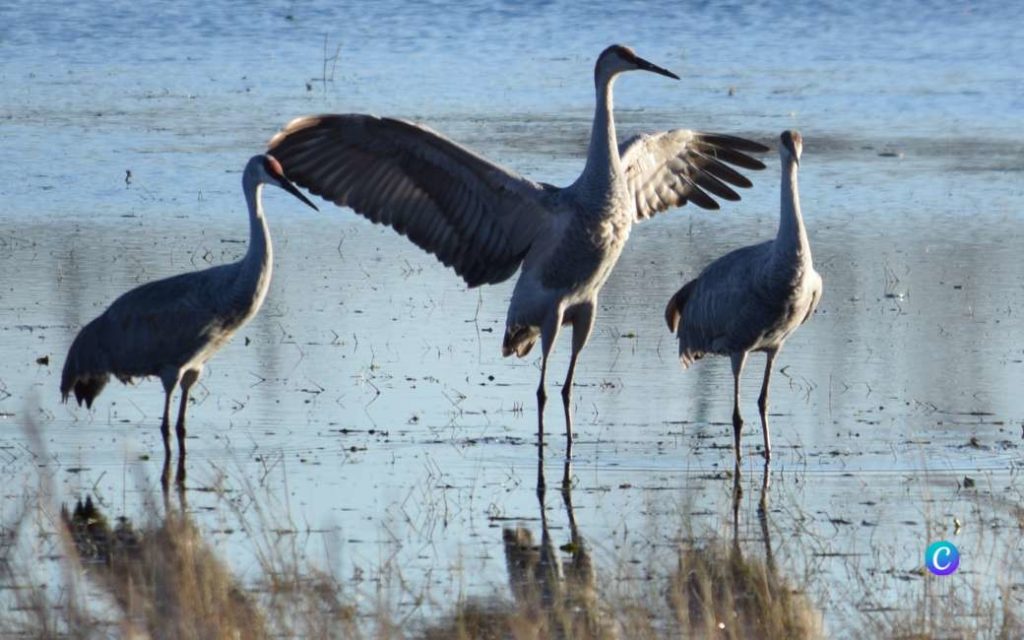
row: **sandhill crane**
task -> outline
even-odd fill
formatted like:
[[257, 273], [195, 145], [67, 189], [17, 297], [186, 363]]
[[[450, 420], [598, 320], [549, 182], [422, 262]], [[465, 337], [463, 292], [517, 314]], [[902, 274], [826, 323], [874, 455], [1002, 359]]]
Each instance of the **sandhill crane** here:
[[61, 393], [65, 403], [73, 390], [77, 402], [90, 408], [112, 374], [126, 384], [136, 377], [158, 376], [164, 385], [165, 397], [161, 427], [166, 458], [170, 457], [169, 414], [173, 388], [180, 382], [181, 394], [176, 430], [179, 448], [179, 481], [182, 475], [185, 452], [185, 417], [190, 387], [199, 379], [205, 362], [229, 340], [234, 333], [256, 314], [266, 296], [271, 279], [273, 258], [271, 240], [262, 204], [262, 184], [272, 184], [284, 189], [315, 209], [315, 205], [285, 178], [278, 160], [268, 155], [256, 155], [249, 160], [241, 179], [249, 213], [250, 241], [246, 255], [239, 261], [148, 283], [123, 294], [102, 314], [81, 329], [70, 347], [62, 372]]
[[764, 458], [770, 461], [771, 451], [767, 411], [769, 386], [772, 366], [787, 337], [809, 318], [816, 308], [822, 293], [822, 277], [814, 270], [810, 246], [800, 208], [797, 176], [803, 140], [797, 131], [786, 131], [781, 135], [780, 156], [782, 165], [780, 222], [776, 239], [733, 251], [712, 262], [701, 273], [672, 296], [666, 308], [665, 318], [669, 328], [679, 338], [679, 354], [682, 364], [687, 367], [708, 353], [730, 356], [734, 381], [733, 414], [735, 453], [737, 464], [740, 459], [740, 435], [743, 422], [739, 407], [739, 381], [749, 351], [766, 352], [766, 365], [758, 403], [764, 438]]
[[734, 201], [740, 197], [730, 186], [749, 187], [751, 182], [725, 163], [755, 170], [765, 166], [745, 153], [768, 151], [763, 145], [739, 138], [680, 129], [635, 137], [618, 146], [613, 118], [612, 87], [618, 73], [639, 69], [678, 79], [676, 75], [636, 55], [630, 48], [614, 44], [601, 53], [595, 65], [596, 107], [586, 165], [578, 179], [565, 189], [528, 180], [487, 160], [431, 130], [406, 121], [360, 114], [308, 116], [291, 121], [269, 144], [269, 152], [279, 158], [290, 180], [377, 223], [387, 224], [455, 270], [470, 287], [505, 281], [522, 267], [508, 310], [502, 354], [525, 356], [540, 337], [542, 357], [538, 396], [538, 445], [542, 447], [547, 359], [562, 325], [572, 325], [572, 353], [562, 392], [566, 423], [567, 455], [571, 455], [572, 427], [570, 396], [577, 358], [592, 330], [599, 292], [621, 254], [633, 223], [689, 201], [705, 209], [719, 208], [713, 196]]

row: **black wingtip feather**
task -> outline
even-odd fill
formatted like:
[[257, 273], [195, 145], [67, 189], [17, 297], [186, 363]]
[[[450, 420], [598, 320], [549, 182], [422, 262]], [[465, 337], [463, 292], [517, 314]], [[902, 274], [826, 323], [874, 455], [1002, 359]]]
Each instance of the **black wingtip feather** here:
[[727, 147], [715, 145], [709, 148], [706, 153], [722, 161], [750, 170], [761, 170], [765, 169], [764, 163], [740, 151]]
[[721, 181], [740, 188], [752, 188], [752, 182], [745, 176], [714, 157], [713, 153], [709, 155], [709, 148], [702, 148], [701, 151], [705, 159], [705, 163], [702, 168], [704, 172], [712, 175]]
[[687, 195], [689, 200], [699, 207], [706, 210], [716, 210], [720, 209], [719, 203], [702, 190], [694, 183]]
[[739, 201], [741, 196], [719, 180], [711, 173], [706, 171], [701, 171], [695, 177], [696, 183], [716, 196], [729, 201]]

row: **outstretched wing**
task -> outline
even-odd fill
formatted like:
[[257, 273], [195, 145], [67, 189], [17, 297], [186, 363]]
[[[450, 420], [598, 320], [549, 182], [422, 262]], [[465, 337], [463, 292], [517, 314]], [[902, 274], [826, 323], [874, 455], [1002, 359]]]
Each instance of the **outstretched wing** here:
[[765, 169], [765, 164], [747, 154], [769, 151], [764, 145], [738, 137], [677, 129], [653, 134], [641, 134], [626, 141], [619, 148], [621, 160], [635, 201], [638, 222], [670, 208], [682, 206], [689, 201], [704, 209], [718, 209], [719, 205], [713, 196], [735, 201], [741, 198], [732, 187], [750, 188], [751, 181], [729, 165], [752, 170]]
[[270, 141], [268, 152], [280, 161], [288, 179], [341, 206], [346, 206], [377, 223], [387, 224], [452, 268], [471, 286], [502, 281], [514, 274], [539, 230], [543, 229], [550, 214], [541, 204], [546, 189], [486, 160], [425, 127], [400, 120], [360, 114], [307, 116], [292, 121]]

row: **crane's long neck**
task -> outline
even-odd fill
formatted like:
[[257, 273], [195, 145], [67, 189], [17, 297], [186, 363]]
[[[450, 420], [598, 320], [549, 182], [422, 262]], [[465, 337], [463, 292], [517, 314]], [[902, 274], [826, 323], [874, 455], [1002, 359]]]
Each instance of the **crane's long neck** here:
[[795, 259], [808, 262], [811, 260], [811, 252], [805, 226], [801, 213], [798, 188], [798, 164], [792, 157], [787, 157], [784, 163], [781, 181], [781, 192], [780, 223], [776, 239], [774, 244], [776, 255], [791, 261]]
[[272, 273], [273, 253], [269, 230], [263, 210], [262, 199], [263, 184], [246, 175], [243, 179], [243, 188], [249, 213], [250, 239], [247, 252], [241, 263], [241, 268], [234, 286], [233, 299], [253, 305], [249, 313], [254, 313], [260, 306], [269, 288]]
[[576, 184], [584, 193], [604, 198], [614, 186], [616, 181], [624, 178], [619, 155], [613, 111], [613, 87], [615, 74], [600, 73], [595, 76], [596, 104], [586, 165]]

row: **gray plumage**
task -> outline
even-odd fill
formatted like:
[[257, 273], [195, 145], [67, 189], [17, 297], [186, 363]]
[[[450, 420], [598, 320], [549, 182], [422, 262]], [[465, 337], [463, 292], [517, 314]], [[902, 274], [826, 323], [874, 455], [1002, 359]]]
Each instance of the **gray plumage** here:
[[250, 241], [247, 253], [241, 261], [147, 283], [122, 295], [102, 314], [86, 325], [75, 338], [66, 357], [60, 387], [65, 403], [72, 391], [78, 404], [90, 406], [113, 375], [126, 384], [138, 377], [159, 376], [165, 389], [165, 401], [161, 428], [166, 456], [170, 456], [169, 417], [171, 395], [175, 386], [180, 383], [182, 394], [176, 429], [180, 456], [185, 456], [185, 415], [189, 390], [201, 374], [205, 362], [230, 339], [235, 332], [257, 313], [269, 288], [273, 260], [271, 240], [262, 205], [262, 185], [271, 184], [281, 187], [315, 208], [284, 176], [278, 162], [272, 156], [258, 155], [249, 160], [242, 177], [243, 188], [249, 211]]
[[677, 79], [676, 75], [637, 56], [631, 49], [614, 44], [599, 55], [594, 72], [597, 101], [586, 167], [575, 183], [563, 189], [528, 180], [481, 157], [425, 127], [400, 120], [358, 114], [313, 116], [295, 119], [270, 141], [269, 151], [280, 159], [290, 180], [339, 205], [349, 207], [374, 222], [388, 225], [456, 271], [470, 287], [503, 281], [522, 269], [508, 311], [502, 354], [525, 356], [540, 337], [543, 355], [539, 387], [539, 442], [543, 434], [544, 383], [547, 358], [562, 325], [573, 325], [573, 352], [562, 393], [568, 443], [571, 448], [570, 392], [576, 360], [591, 331], [599, 292], [621, 254], [633, 223], [690, 200], [702, 208], [719, 208], [713, 196], [736, 201], [740, 197], [731, 187], [748, 187], [751, 183], [726, 163], [754, 170], [764, 166], [746, 153], [768, 150], [761, 145], [740, 138], [678, 130], [636, 137], [618, 146], [613, 118], [612, 85], [619, 72], [642, 69]]
[[683, 365], [688, 366], [708, 353], [731, 356], [734, 381], [734, 408], [733, 417], [736, 460], [740, 459], [739, 439], [743, 421], [739, 409], [739, 380], [748, 352], [764, 351], [767, 356], [762, 388], [758, 402], [763, 431], [765, 459], [770, 459], [770, 440], [767, 416], [768, 394], [772, 364], [788, 336], [814, 312], [822, 294], [822, 278], [813, 268], [811, 251], [800, 208], [797, 178], [802, 142], [799, 132], [787, 131], [781, 135], [780, 154], [782, 169], [780, 224], [775, 240], [742, 248], [727, 254], [708, 265], [697, 278], [684, 285], [670, 300], [666, 308], [665, 317], [669, 328], [679, 338], [679, 355]]

